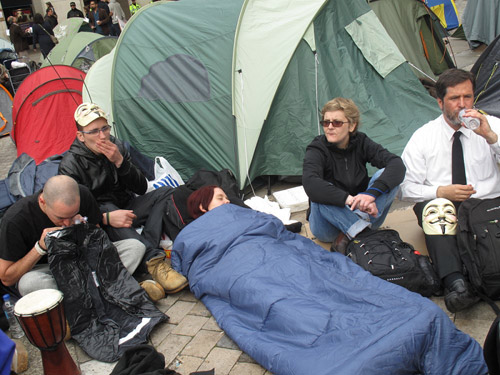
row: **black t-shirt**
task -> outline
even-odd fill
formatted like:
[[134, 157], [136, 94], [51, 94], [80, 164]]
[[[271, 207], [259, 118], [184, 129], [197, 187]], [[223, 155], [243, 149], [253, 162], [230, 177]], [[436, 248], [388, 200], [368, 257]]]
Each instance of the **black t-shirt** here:
[[[56, 226], [40, 208], [38, 201], [39, 193], [23, 198], [12, 205], [6, 212], [2, 219], [0, 226], [0, 258], [9, 261], [16, 262], [25, 256], [34, 246], [39, 239], [44, 229]], [[102, 217], [97, 203], [89, 190], [85, 186], [79, 185], [80, 191], [80, 206], [79, 215], [88, 217], [88, 222], [96, 225], [100, 223]], [[46, 263], [46, 257], [43, 257], [39, 263]]]

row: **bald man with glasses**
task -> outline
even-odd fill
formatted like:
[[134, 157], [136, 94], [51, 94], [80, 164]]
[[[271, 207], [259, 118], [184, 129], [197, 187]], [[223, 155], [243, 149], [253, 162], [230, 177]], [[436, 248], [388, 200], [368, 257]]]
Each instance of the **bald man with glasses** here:
[[[146, 194], [147, 188], [147, 180], [140, 170], [132, 163], [130, 154], [121, 141], [110, 135], [111, 127], [108, 123], [104, 111], [94, 103], [83, 103], [75, 111], [75, 118], [77, 129], [76, 138], [69, 150], [64, 156], [59, 168], [59, 174], [71, 176], [79, 183], [89, 188], [100, 206], [104, 228], [111, 240], [115, 241], [134, 237], [146, 245], [146, 253], [144, 257], [142, 271], [147, 271], [151, 276], [157, 289], [161, 287], [166, 293], [176, 293], [188, 285], [187, 279], [171, 268], [164, 251], [159, 245], [164, 230], [163, 225], [167, 200], [172, 193], [173, 188], [163, 187]], [[143, 226], [142, 234], [138, 234], [135, 228]]]

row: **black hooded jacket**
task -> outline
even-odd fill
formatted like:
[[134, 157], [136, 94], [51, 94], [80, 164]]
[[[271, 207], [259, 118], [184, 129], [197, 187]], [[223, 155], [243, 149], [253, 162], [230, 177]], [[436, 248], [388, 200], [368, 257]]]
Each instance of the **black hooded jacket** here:
[[[365, 193], [377, 197], [399, 185], [403, 181], [406, 169], [400, 157], [392, 153], [373, 141], [364, 133], [358, 132], [350, 136], [349, 144], [346, 149], [339, 149], [333, 144], [328, 142], [325, 135], [318, 136], [308, 145], [304, 159], [302, 183], [307, 194], [312, 202], [343, 207], [349, 194], [354, 196], [360, 193]], [[367, 162], [379, 169], [386, 168], [368, 191], [367, 189], [370, 178], [366, 166]]]
[[76, 138], [69, 150], [64, 156], [59, 167], [58, 174], [67, 175], [75, 179], [78, 183], [88, 187], [98, 202], [103, 203], [111, 202], [120, 208], [126, 207], [130, 200], [134, 198], [135, 194], [142, 195], [146, 193], [147, 187], [147, 180], [138, 168], [132, 163], [130, 154], [121, 141], [111, 136], [110, 140], [118, 146], [118, 148], [124, 159], [122, 164], [119, 169], [103, 155], [98, 155], [94, 153]]

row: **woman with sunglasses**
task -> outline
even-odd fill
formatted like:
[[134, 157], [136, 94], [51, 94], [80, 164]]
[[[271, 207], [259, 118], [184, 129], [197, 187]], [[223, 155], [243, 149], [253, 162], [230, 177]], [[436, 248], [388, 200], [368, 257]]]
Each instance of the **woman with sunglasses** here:
[[[390, 152], [370, 139], [366, 134], [357, 131], [360, 121], [360, 111], [352, 100], [338, 97], [327, 102], [321, 111], [324, 135], [317, 136], [307, 147], [303, 167], [303, 186], [310, 200], [310, 209], [308, 216], [312, 233], [321, 241], [332, 242], [331, 250], [344, 253], [348, 242], [362, 232], [377, 228], [383, 223], [405, 174], [405, 167], [400, 157]], [[370, 179], [366, 167], [367, 163], [379, 169]]]

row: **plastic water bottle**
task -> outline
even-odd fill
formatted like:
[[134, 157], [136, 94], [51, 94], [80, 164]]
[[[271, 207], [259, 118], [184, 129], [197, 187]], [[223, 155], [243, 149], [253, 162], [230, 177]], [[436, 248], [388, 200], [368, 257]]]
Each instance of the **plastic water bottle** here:
[[8, 320], [10, 328], [9, 329], [11, 333], [12, 338], [20, 338], [24, 336], [24, 332], [16, 318], [14, 314], [14, 306], [11, 302], [9, 293], [2, 296], [4, 301], [3, 309]]
[[465, 113], [465, 109], [462, 109], [459, 113], [459, 117], [460, 121], [464, 123], [465, 127], [466, 127], [469, 129], [473, 130], [477, 129], [480, 125], [480, 120], [476, 118], [470, 117], [463, 117]]

